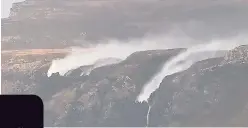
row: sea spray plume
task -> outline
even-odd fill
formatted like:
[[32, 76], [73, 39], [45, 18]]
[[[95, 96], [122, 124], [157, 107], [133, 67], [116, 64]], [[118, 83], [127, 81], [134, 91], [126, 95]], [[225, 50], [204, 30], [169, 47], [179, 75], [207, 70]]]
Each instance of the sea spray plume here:
[[[230, 50], [236, 47], [237, 46], [248, 43], [246, 36], [241, 35], [231, 39], [225, 40], [215, 40], [208, 44], [203, 44], [192, 47], [181, 53], [175, 57], [165, 63], [161, 71], [156, 74], [150, 81], [145, 84], [141, 92], [138, 96], [136, 100], [136, 101], [141, 102], [148, 102], [148, 100], [151, 94], [157, 89], [158, 89], [162, 81], [166, 76], [171, 75], [175, 73], [183, 71], [187, 69], [194, 63], [198, 61], [199, 61], [215, 57], [215, 52], [219, 50]], [[208, 54], [205, 53], [207, 52]]]
[[[109, 40], [107, 44], [104, 44], [92, 45], [86, 48], [80, 48], [76, 47], [72, 48], [72, 52], [62, 59], [60, 59], [53, 61], [47, 73], [48, 77], [55, 73], [59, 72], [58, 73], [63, 76], [68, 72], [72, 70], [76, 69], [82, 66], [91, 66], [95, 64], [98, 60], [109, 58], [113, 58], [117, 59], [124, 60], [130, 55], [135, 52], [139, 51], [154, 50], [161, 49], [176, 48], [180, 46], [185, 47], [189, 45], [189, 42], [192, 42], [193, 40], [183, 37], [184, 38], [179, 37], [175, 38], [176, 37], [168, 37], [164, 36], [166, 37], [157, 37], [138, 39], [131, 39], [131, 40], [127, 42], [123, 42], [116, 40]], [[107, 63], [98, 65], [97, 67], [106, 66], [106, 65], [115, 64], [115, 60], [113, 63]], [[186, 42], [182, 44], [175, 43], [179, 40]]]

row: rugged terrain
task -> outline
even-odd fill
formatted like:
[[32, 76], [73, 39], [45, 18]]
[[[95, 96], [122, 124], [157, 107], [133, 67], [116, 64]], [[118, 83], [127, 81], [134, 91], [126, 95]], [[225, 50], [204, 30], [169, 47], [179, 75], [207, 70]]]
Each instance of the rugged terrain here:
[[64, 57], [69, 51], [63, 49], [72, 46], [82, 46], [94, 43], [104, 43], [105, 39], [116, 39], [124, 43], [133, 38], [140, 38], [152, 35], [167, 35], [172, 36], [166, 43], [176, 43], [179, 47], [185, 41], [179, 39], [185, 35], [200, 42], [235, 36], [239, 33], [245, 33], [248, 29], [248, 5], [246, 0], [217, 0], [213, 1], [205, 0], [117, 0], [110, 1], [102, 0], [26, 0], [25, 2], [14, 4], [9, 19], [2, 19], [2, 35], [1, 39], [2, 53], [1, 71], [2, 75], [2, 94], [37, 94], [43, 99], [45, 107], [45, 126], [129, 126], [147, 126], [147, 116], [149, 126], [248, 126], [248, 78], [248, 46], [241, 46], [231, 51], [226, 51], [226, 56], [197, 62], [185, 71], [165, 77], [159, 89], [154, 92], [149, 100], [151, 109], [148, 114], [148, 104], [135, 102], [136, 98], [144, 85], [161, 68], [162, 64], [172, 57], [177, 55], [182, 49], [159, 50], [139, 52], [134, 53], [121, 63], [94, 69], [89, 76], [80, 76], [82, 67], [73, 71], [69, 76], [59, 76], [57, 73], [48, 78], [46, 74], [52, 59]]
[[[45, 107], [45, 126], [146, 126], [146, 122], [148, 107], [147, 103], [139, 103], [135, 102], [137, 96], [140, 92], [142, 87], [161, 67], [164, 62], [170, 58], [178, 54], [182, 49], [173, 49], [169, 50], [163, 50], [139, 52], [133, 54], [120, 64], [111, 65], [95, 69], [89, 76], [80, 76], [81, 69], [74, 70], [69, 76], [61, 76], [55, 74], [48, 78], [46, 74], [50, 64], [51, 59], [64, 56], [63, 54], [41, 55], [28, 55], [24, 56], [2, 55], [2, 92], [10, 94], [16, 93], [21, 94], [37, 94], [43, 99]], [[210, 59], [195, 63], [191, 68], [182, 72], [166, 77], [158, 90], [154, 92], [149, 100], [149, 104], [152, 105], [149, 117], [149, 126], [248, 126], [247, 122], [248, 118], [248, 102], [247, 97], [248, 85], [248, 63], [248, 46], [241, 46], [231, 51], [227, 52], [225, 57]]]

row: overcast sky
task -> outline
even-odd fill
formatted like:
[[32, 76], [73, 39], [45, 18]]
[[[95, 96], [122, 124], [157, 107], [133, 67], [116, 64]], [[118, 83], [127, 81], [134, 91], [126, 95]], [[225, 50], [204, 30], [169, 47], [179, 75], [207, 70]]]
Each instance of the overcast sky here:
[[[6, 22], [2, 27], [2, 36], [6, 37], [11, 36], [15, 36], [21, 40], [23, 40], [18, 42], [30, 42], [26, 45], [30, 47], [53, 47], [57, 48], [63, 46], [58, 42], [68, 42], [68, 45], [84, 44], [83, 40], [98, 40], [111, 38], [115, 38], [121, 40], [125, 40], [131, 38], [141, 38], [149, 34], [154, 35], [162, 34], [167, 35], [174, 32], [177, 37], [181, 34], [185, 34], [194, 39], [202, 41], [211, 40], [214, 38], [224, 38], [236, 35], [238, 33], [248, 33], [248, 0], [41, 0], [32, 0], [22, 5], [15, 16], [10, 19], [16, 22]], [[10, 0], [1, 0], [4, 4], [8, 6]], [[11, 47], [24, 47], [23, 43], [19, 45], [21, 46], [11, 45]], [[81, 35], [82, 33], [86, 33], [84, 38]]]
[[12, 7], [12, 3], [14, 3], [23, 1], [25, 0], [1, 0], [1, 18], [7, 18], [9, 16], [10, 12], [10, 8]]

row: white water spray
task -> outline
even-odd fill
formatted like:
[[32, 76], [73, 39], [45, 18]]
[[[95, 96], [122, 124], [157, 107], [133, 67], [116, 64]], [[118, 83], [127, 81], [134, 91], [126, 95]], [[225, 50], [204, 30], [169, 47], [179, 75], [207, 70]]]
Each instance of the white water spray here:
[[147, 101], [148, 106], [148, 110], [146, 116], [146, 127], [149, 127], [150, 119], [150, 113], [152, 108], [155, 103], [156, 102], [151, 101], [151, 102], [148, 103]]
[[216, 51], [223, 50], [230, 50], [240, 45], [247, 44], [248, 44], [247, 36], [239, 36], [234, 38], [225, 40], [218, 40], [210, 42], [210, 43], [198, 45], [190, 48], [183, 52], [178, 55], [165, 63], [163, 67], [160, 72], [157, 73], [150, 81], [145, 84], [142, 91], [138, 96], [136, 100], [139, 102], [148, 102], [148, 100], [151, 94], [157, 89], [158, 89], [164, 78], [169, 75], [183, 71], [191, 67], [191, 65], [195, 63], [196, 62], [207, 59], [216, 57]]
[[[115, 40], [110, 40], [105, 44], [101, 44], [93, 46], [86, 48], [80, 48], [74, 47], [69, 55], [62, 59], [53, 60], [51, 65], [46, 75], [49, 77], [54, 73], [58, 73], [63, 76], [69, 72], [78, 68], [82, 66], [88, 66], [91, 68], [84, 70], [81, 75], [89, 75], [91, 71], [96, 68], [121, 62], [121, 60], [125, 60], [128, 56], [135, 52], [140, 51], [153, 50], [179, 48], [190, 48], [188, 51], [177, 57], [180, 57], [173, 60], [168, 63], [166, 68], [170, 68], [170, 70], [164, 69], [167, 70], [165, 75], [169, 75], [186, 69], [190, 67], [194, 62], [213, 57], [213, 54], [204, 54], [201, 56], [197, 54], [200, 53], [206, 51], [214, 51], [223, 49], [224, 50], [228, 49], [233, 42], [238, 40], [236, 39], [229, 39], [229, 41], [224, 40], [218, 42], [225, 42], [223, 43], [214, 43], [210, 44], [207, 42], [201, 42], [208, 45], [201, 45], [192, 48], [191, 47], [200, 42], [191, 39], [186, 36], [178, 36], [168, 35], [166, 36], [148, 37], [141, 39], [133, 39], [127, 42], [123, 42]], [[148, 98], [152, 92], [156, 90], [164, 77], [164, 74], [159, 76], [155, 77], [143, 91], [143, 94], [139, 95], [138, 101], [142, 101]], [[178, 65], [175, 67], [172, 66], [183, 60], [188, 60], [183, 64]], [[108, 60], [107, 58], [111, 58], [119, 61]], [[189, 59], [195, 52], [197, 55]], [[248, 36], [244, 35], [241, 39]], [[220, 47], [219, 45], [224, 45]], [[103, 60], [105, 61], [98, 61]]]
[[[81, 74], [89, 75], [89, 74], [93, 69], [104, 66], [114, 64], [121, 62], [122, 61], [112, 61], [113, 59], [118, 60], [124, 60], [130, 55], [135, 52], [139, 51], [154, 50], [162, 49], [175, 48], [179, 48], [177, 47], [183, 48], [192, 45], [193, 40], [187, 37], [182, 37], [164, 36], [160, 36], [158, 37], [149, 37], [142, 39], [133, 39], [127, 42], [123, 42], [115, 40], [110, 40], [105, 44], [100, 44], [95, 46], [91, 46], [87, 48], [82, 48], [74, 47], [72, 48], [72, 52], [64, 58], [62, 59], [53, 60], [51, 65], [47, 73], [48, 78], [49, 77], [54, 73], [58, 73], [63, 76], [67, 74], [70, 71], [78, 68], [82, 66], [90, 66], [91, 68], [92, 69], [87, 69]], [[106, 59], [108, 58], [112, 58], [112, 60]], [[179, 44], [177, 42], [184, 42]], [[103, 61], [98, 61], [100, 60], [105, 60]]]
[[147, 127], [149, 127], [149, 119], [150, 113], [152, 106], [148, 104], [148, 109], [146, 117], [146, 123], [147, 121], [146, 126]]

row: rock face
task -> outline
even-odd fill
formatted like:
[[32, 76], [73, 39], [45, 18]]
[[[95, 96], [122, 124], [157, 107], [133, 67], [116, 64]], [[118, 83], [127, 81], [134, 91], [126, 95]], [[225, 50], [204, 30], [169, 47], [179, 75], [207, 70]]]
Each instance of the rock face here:
[[[241, 46], [228, 52], [225, 57], [210, 59], [195, 63], [188, 70], [165, 77], [159, 89], [154, 92], [149, 100], [149, 104], [135, 102], [143, 86], [161, 67], [165, 61], [179, 53], [182, 49], [159, 50], [134, 53], [121, 63], [106, 66], [98, 68], [98, 64], [91, 66], [90, 74], [81, 76], [82, 70], [89, 67], [81, 67], [73, 71], [68, 76], [61, 76], [54, 74], [48, 78], [47, 71], [53, 59], [63, 57], [65, 53], [58, 53], [39, 55], [28, 55], [18, 56], [2, 54], [2, 82], [2, 94], [37, 94], [43, 99], [45, 107], [45, 126], [77, 126], [81, 127], [94, 126], [123, 126], [127, 127], [160, 126], [248, 126], [248, 84], [248, 65], [247, 46]], [[116, 0], [110, 1], [102, 0], [27, 0], [14, 5], [9, 19], [2, 19], [2, 50], [37, 49], [59, 49], [71, 46], [80, 46], [95, 43], [103, 39], [109, 39], [126, 40], [143, 37], [148, 34], [166, 33], [174, 35], [174, 27], [182, 28], [183, 32], [200, 42], [207, 42], [216, 37], [229, 37], [237, 33], [248, 29], [248, 6], [247, 1], [220, 0], [216, 1], [182, 0]], [[174, 38], [179, 38], [175, 29], [176, 33]]]
[[240, 46], [231, 51], [227, 54], [226, 53], [225, 60], [228, 62], [242, 62], [244, 63], [248, 61], [248, 55], [247, 55], [248, 53], [248, 49], [247, 45], [242, 45], [244, 46]]
[[[38, 61], [37, 57], [19, 58], [13, 58], [12, 62], [6, 61], [12, 59], [3, 56], [2, 71], [2, 92], [10, 94], [15, 93], [23, 94], [30, 93], [37, 94], [43, 99], [45, 107], [45, 126], [77, 126], [81, 127], [88, 126], [123, 126], [142, 127], [147, 125], [147, 120], [148, 104], [135, 102], [137, 96], [140, 92], [143, 86], [160, 68], [165, 61], [179, 53], [183, 49], [173, 49], [169, 50], [163, 50], [139, 52], [130, 55], [126, 60], [121, 63], [102, 67], [94, 69], [89, 76], [80, 76], [82, 70], [78, 69], [73, 71], [67, 76], [61, 76], [55, 74], [48, 78], [46, 74], [50, 62], [53, 57], [48, 57], [40, 56]], [[210, 59], [195, 63], [191, 68], [182, 72], [174, 74], [165, 78], [164, 79], [159, 89], [154, 92], [149, 100], [151, 107], [149, 115], [149, 126], [248, 126], [247, 122], [248, 118], [248, 92], [247, 80], [248, 76], [247, 46], [240, 46], [231, 51], [228, 51], [225, 57]]]

